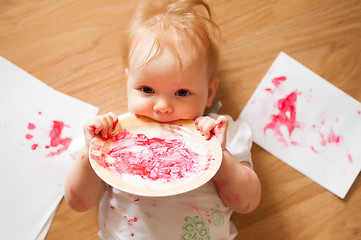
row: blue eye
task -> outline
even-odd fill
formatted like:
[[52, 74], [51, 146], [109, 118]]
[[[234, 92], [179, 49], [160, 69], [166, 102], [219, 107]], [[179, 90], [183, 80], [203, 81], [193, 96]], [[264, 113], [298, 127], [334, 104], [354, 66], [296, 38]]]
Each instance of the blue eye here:
[[155, 92], [154, 91], [152, 88], [148, 87], [141, 87], [140, 90], [141, 91], [147, 94], [151, 94]]
[[176, 93], [177, 96], [179, 96], [183, 97], [187, 96], [191, 94], [188, 90], [182, 89], [180, 91], [179, 89]]

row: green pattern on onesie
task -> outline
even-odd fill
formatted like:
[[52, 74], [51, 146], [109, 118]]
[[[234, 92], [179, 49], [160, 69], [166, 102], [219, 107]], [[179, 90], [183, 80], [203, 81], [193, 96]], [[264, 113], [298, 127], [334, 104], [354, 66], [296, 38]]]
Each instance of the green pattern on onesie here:
[[185, 218], [186, 223], [183, 225], [182, 230], [183, 228], [183, 233], [181, 237], [182, 240], [210, 240], [209, 231], [209, 229], [205, 220], [201, 220], [198, 215], [193, 218], [189, 217], [190, 216], [186, 217]]
[[211, 211], [211, 220], [210, 220], [213, 225], [216, 226], [222, 226], [224, 223], [224, 216], [221, 212], [220, 210], [219, 212], [219, 204], [217, 204], [215, 209], [212, 208]]

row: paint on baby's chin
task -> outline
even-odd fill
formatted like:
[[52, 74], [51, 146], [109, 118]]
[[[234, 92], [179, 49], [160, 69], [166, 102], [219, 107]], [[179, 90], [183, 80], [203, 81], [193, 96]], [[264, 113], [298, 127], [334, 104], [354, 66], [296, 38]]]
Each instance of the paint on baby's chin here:
[[[183, 139], [178, 136], [166, 136], [149, 138], [143, 134], [134, 134], [126, 130], [122, 130], [107, 141], [108, 147], [103, 148], [103, 153], [99, 156], [91, 156], [101, 166], [119, 175], [127, 174], [139, 176], [146, 180], [156, 181], [159, 180], [169, 182], [196, 174], [208, 169], [211, 155], [204, 156], [195, 152], [186, 145]], [[109, 155], [114, 161], [108, 163], [104, 158]]]

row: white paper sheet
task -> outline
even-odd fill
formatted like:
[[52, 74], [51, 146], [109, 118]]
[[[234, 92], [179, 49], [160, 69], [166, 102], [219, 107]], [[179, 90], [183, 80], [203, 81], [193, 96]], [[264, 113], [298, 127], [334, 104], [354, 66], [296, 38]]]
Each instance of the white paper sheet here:
[[253, 140], [263, 148], [294, 168], [341, 198], [344, 198], [359, 172], [361, 167], [361, 104], [284, 53], [281, 52], [257, 88], [253, 95], [240, 115], [241, 119], [247, 122], [251, 127]]
[[51, 225], [52, 221], [54, 218], [56, 213], [56, 209], [55, 209], [48, 219], [47, 221], [35, 239], [36, 240], [44, 240], [46, 237], [49, 229]]
[[0, 139], [0, 188], [2, 193], [0, 203], [0, 239], [35, 239], [46, 225], [54, 212], [63, 195], [64, 182], [66, 174], [73, 161], [67, 150], [68, 145], [74, 138], [82, 136], [82, 124], [97, 113], [97, 108], [66, 95], [56, 91], [4, 59], [0, 57], [0, 130], [1, 134]]

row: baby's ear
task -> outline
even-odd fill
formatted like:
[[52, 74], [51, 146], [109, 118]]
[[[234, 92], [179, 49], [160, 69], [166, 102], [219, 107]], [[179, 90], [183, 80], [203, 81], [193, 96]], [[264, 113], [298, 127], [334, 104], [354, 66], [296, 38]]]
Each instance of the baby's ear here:
[[219, 79], [220, 78], [216, 77], [212, 79], [211, 79], [208, 86], [208, 92], [207, 107], [210, 107], [212, 104], [214, 98], [216, 94], [217, 88], [218, 90]]

